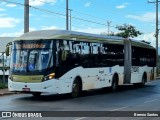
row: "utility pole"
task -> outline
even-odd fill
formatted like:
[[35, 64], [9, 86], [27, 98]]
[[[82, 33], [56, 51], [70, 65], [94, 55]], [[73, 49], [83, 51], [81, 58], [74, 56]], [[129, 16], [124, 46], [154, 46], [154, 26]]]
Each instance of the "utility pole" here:
[[68, 10], [68, 0], [66, 0], [66, 30], [69, 30], [69, 26], [68, 28], [69, 24], [68, 17], [69, 17], [68, 12], [69, 8]]
[[157, 1], [153, 2], [148, 1], [148, 3], [156, 3], [156, 36], [155, 34], [156, 40], [156, 58], [157, 64], [156, 62], [157, 66], [157, 77], [158, 75], [158, 69], [159, 71], [158, 66], [158, 60], [159, 62], [158, 55], [158, 36], [159, 32], [158, 25], [158, 4], [160, 1], [156, 0]]
[[25, 0], [24, 3], [24, 33], [29, 32], [29, 0]]
[[71, 21], [72, 23], [72, 13], [71, 15], [72, 9], [69, 9], [70, 13], [69, 17], [70, 15], [70, 30], [71, 32], [72, 25]]
[[112, 21], [107, 21], [108, 31], [108, 35], [109, 37], [110, 29], [110, 25]]

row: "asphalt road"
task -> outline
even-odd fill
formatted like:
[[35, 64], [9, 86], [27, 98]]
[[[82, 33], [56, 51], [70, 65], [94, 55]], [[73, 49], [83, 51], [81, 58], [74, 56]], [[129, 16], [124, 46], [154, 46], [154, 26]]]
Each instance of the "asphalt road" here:
[[[35, 118], [33, 120], [37, 120], [41, 119], [46, 120], [50, 119], [55, 120], [95, 120], [99, 119], [104, 120], [108, 120], [112, 119], [117, 120], [123, 119], [121, 120], [152, 120], [150, 119], [159, 120], [160, 118], [160, 80], [156, 80], [146, 84], [146, 86], [142, 88], [139, 88], [132, 85], [126, 85], [119, 88], [118, 92], [113, 93], [108, 90], [110, 89], [104, 89], [86, 92], [84, 92], [82, 96], [78, 98], [72, 98], [68, 95], [55, 95], [45, 94], [40, 97], [34, 97], [29, 94], [19, 94], [4, 96], [0, 97], [0, 112], [9, 111], [16, 111], [20, 112], [23, 111], [25, 117], [25, 111], [36, 112], [41, 112], [41, 113], [45, 112], [54, 117], [49, 117]], [[2, 119], [13, 120], [17, 120], [17, 118], [4, 118], [1, 117], [0, 120]], [[152, 115], [152, 117], [146, 117], [143, 115]], [[141, 116], [142, 117], [134, 117], [134, 114]], [[34, 118], [18, 118], [19, 119], [32, 119]], [[158, 117], [153, 117], [153, 115], [158, 115]], [[86, 112], [79, 112], [81, 111], [88, 111]], [[36, 114], [39, 115], [41, 114]]]

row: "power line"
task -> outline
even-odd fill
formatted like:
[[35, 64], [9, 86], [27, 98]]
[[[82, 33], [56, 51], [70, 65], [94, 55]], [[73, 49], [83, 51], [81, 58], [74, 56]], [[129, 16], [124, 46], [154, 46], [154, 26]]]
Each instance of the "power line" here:
[[[77, 11], [73, 9], [72, 10], [72, 11], [77, 13], [85, 15], [91, 17], [101, 20], [106, 21], [106, 19], [95, 16], [85, 13]], [[66, 8], [61, 6], [55, 5], [53, 5], [57, 7], [65, 10]], [[50, 4], [50, 2], [47, 2], [39, 0], [39, 1], [43, 3]]]
[[[57, 12], [55, 12], [48, 10], [37, 7], [36, 7], [29, 5], [29, 7], [40, 11], [49, 13], [58, 15], [63, 16], [67, 16], [65, 14]], [[83, 21], [96, 24], [104, 26], [108, 26], [106, 24], [94, 21], [81, 18], [77, 17], [75, 17], [71, 16], [71, 18]], [[15, 4], [24, 6], [25, 5], [17, 2], [13, 2], [8, 0], [0, 0], [1, 1], [5, 1], [6, 2]], [[115, 29], [115, 26], [111, 26], [109, 27], [114, 27]]]
[[24, 4], [16, 2], [5, 0], [0, 0], [0, 1], [5, 2], [11, 3], [19, 5], [24, 6]]
[[[60, 17], [62, 18], [66, 19], [65, 18], [66, 15], [62, 13], [57, 12], [44, 9], [37, 7], [32, 6], [30, 5], [29, 7], [36, 10], [43, 12], [45, 12], [49, 14], [53, 15], [53, 14], [58, 16], [62, 16], [64, 17]], [[85, 19], [77, 17], [72, 16], [68, 16], [74, 19], [87, 22], [99, 25], [105, 26], [109, 27], [107, 26], [109, 25], [95, 21]], [[24, 6], [24, 4], [20, 3], [7, 0], [0, 0], [1, 1], [15, 4], [19, 5]], [[71, 11], [77, 12], [83, 14], [85, 14], [85, 13], [78, 12], [78, 11], [73, 10]], [[86, 15], [96, 18], [96, 16], [92, 16], [92, 15], [87, 14]], [[49, 4], [51, 3], [46, 2], [42, 2], [45, 3]], [[117, 27], [115, 26], [109, 26], [115, 28]], [[106, 21], [106, 20], [102, 18], [98, 18], [101, 19], [102, 21], [102, 19]], [[53, 5], [56, 6], [58, 5]], [[65, 9], [67, 8], [62, 8]], [[41, 2], [43, 1], [39, 1]]]
[[[92, 15], [85, 13], [77, 11], [73, 9], [72, 8], [72, 12], [75, 12], [80, 14], [85, 15], [89, 17], [91, 17], [95, 19], [102, 20], [103, 20], [105, 23], [106, 19], [102, 18]], [[54, 6], [62, 9], [67, 9], [65, 7], [59, 6], [58, 5], [54, 5]], [[39, 1], [43, 3], [50, 4], [50, 2], [43, 1], [39, 0]], [[111, 20], [116, 24], [123, 24], [114, 20]], [[156, 24], [154, 22], [146, 21], [147, 22], [152, 24]], [[118, 11], [122, 13], [119, 14], [123, 14], [126, 12]], [[107, 11], [101, 8], [102, 10], [103, 12], [104, 10], [104, 13]], [[112, 26], [110, 27], [114, 27], [116, 26]], [[109, 11], [112, 12], [113, 14], [113, 11]], [[94, 8], [96, 9], [95, 6]], [[93, 6], [92, 5], [92, 7], [93, 7]]]
[[[73, 11], [72, 12], [80, 13], [81, 14], [94, 18], [101, 20], [106, 21], [106, 19], [95, 16], [85, 13], [77, 11], [73, 9], [69, 9]], [[66, 8], [61, 6], [55, 5], [53, 5], [60, 8], [66, 10]], [[47, 2], [39, 0], [39, 1], [43, 3], [50, 4], [50, 2]]]

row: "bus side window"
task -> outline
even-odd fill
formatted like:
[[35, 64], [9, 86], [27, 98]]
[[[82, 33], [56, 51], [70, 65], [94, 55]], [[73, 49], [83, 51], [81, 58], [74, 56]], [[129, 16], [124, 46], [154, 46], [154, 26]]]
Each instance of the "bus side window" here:
[[62, 61], [66, 61], [67, 57], [68, 57], [69, 51], [65, 50], [62, 51], [61, 59]]

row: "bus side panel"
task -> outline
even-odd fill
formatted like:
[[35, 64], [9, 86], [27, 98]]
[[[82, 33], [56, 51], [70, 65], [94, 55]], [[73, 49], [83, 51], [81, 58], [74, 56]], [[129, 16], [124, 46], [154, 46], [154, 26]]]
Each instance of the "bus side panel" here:
[[132, 66], [131, 82], [132, 83], [138, 83], [142, 82], [142, 78], [144, 73], [146, 72], [147, 76], [147, 81], [145, 82], [151, 81], [149, 80], [154, 80], [154, 76], [155, 76], [154, 72], [153, 67], [143, 66], [144, 67]]
[[131, 83], [137, 83], [141, 82], [142, 78], [142, 74], [144, 73], [144, 68], [142, 71], [142, 67], [134, 66], [132, 66], [131, 71]]
[[156, 78], [156, 67], [149, 67], [150, 70], [147, 74], [147, 81], [155, 80]]
[[[112, 82], [113, 75], [116, 73], [118, 74], [119, 82], [119, 83], [117, 84], [122, 85], [124, 81], [123, 79], [124, 75], [123, 76], [124, 68], [125, 67], [119, 67], [121, 66], [117, 65], [113, 67], [107, 67], [89, 68], [77, 67], [69, 71], [61, 77], [60, 76], [59, 81], [63, 81], [64, 82], [59, 82], [59, 84], [64, 84], [59, 86], [62, 86], [60, 87], [61, 91], [65, 91], [64, 92], [68, 91], [67, 93], [71, 92], [72, 90], [72, 86], [73, 82], [76, 77], [80, 77], [82, 81], [82, 90], [98, 89], [99, 88], [110, 87]], [[67, 87], [67, 89], [63, 88], [66, 87]]]

